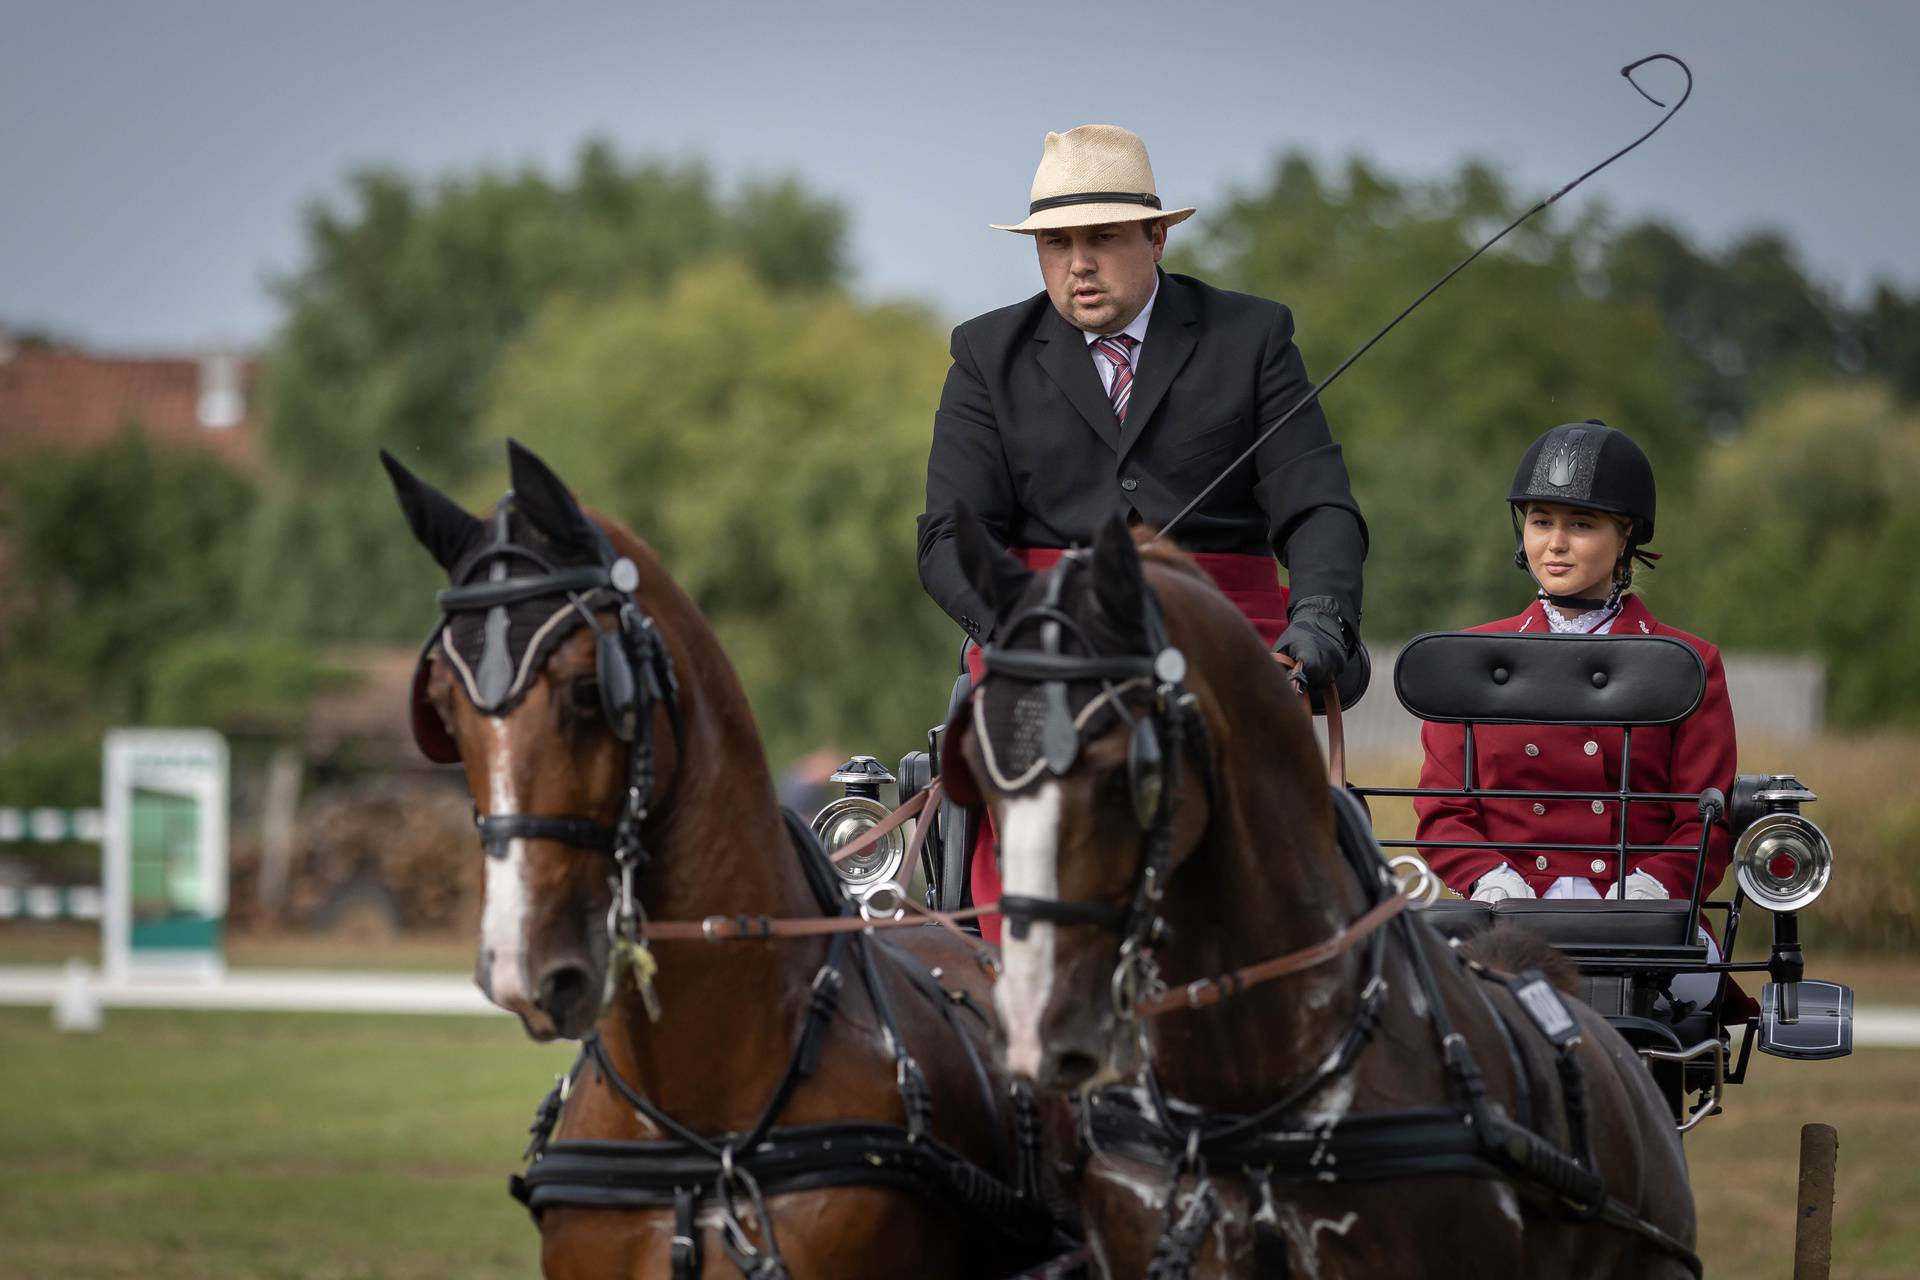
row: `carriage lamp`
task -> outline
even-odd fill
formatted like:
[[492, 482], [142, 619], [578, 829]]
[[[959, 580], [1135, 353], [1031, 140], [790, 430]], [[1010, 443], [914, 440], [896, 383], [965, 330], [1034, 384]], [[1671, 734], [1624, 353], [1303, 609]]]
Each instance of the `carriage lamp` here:
[[[816, 815], [811, 825], [830, 857], [886, 819], [891, 811], [879, 798], [881, 786], [897, 781], [874, 757], [861, 755], [849, 759], [832, 774], [828, 781], [844, 785], [844, 795], [832, 801]], [[904, 860], [907, 845], [903, 830], [896, 828], [862, 853], [835, 863], [835, 869], [856, 897], [863, 897], [882, 885], [892, 882]]]
[[1742, 834], [1733, 853], [1736, 876], [1740, 888], [1759, 905], [1775, 912], [1797, 912], [1814, 902], [1831, 879], [1833, 855], [1830, 843], [1818, 826], [1797, 813], [1775, 812], [1761, 815]]

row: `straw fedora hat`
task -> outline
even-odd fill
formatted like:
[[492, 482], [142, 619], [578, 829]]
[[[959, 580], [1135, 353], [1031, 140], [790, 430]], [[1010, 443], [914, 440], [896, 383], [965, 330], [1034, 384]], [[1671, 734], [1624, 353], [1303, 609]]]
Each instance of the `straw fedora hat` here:
[[1131, 131], [1113, 125], [1086, 125], [1061, 133], [1048, 132], [1030, 192], [1029, 217], [1015, 225], [988, 224], [993, 229], [1027, 234], [1055, 228], [1162, 219], [1169, 225], [1183, 221], [1196, 211], [1192, 208], [1162, 210], [1144, 142]]

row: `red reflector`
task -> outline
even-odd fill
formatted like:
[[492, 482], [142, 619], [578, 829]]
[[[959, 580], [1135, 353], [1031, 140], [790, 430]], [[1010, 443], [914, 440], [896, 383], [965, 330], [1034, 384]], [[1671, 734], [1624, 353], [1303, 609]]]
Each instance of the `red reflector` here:
[[1781, 852], [1774, 855], [1768, 861], [1768, 874], [1777, 881], [1788, 881], [1797, 871], [1797, 859], [1789, 853]]

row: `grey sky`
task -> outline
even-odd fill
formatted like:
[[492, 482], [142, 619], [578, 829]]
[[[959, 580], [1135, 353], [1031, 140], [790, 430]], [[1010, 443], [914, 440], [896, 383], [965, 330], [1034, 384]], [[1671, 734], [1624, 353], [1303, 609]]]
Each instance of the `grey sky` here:
[[[44, 324], [107, 348], [175, 349], [263, 339], [277, 318], [263, 278], [298, 263], [302, 203], [338, 195], [350, 167], [381, 162], [426, 175], [527, 162], [563, 166], [590, 134], [611, 137], [625, 154], [708, 160], [724, 178], [793, 171], [852, 211], [851, 247], [863, 291], [921, 297], [954, 319], [1032, 293], [1038, 278], [1026, 241], [984, 228], [1020, 215], [1044, 130], [1091, 122], [1123, 123], [1147, 137], [1163, 197], [1206, 209], [1233, 185], [1259, 182], [1276, 150], [1297, 145], [1329, 158], [1357, 150], [1401, 176], [1437, 175], [1468, 154], [1494, 161], [1525, 192], [1550, 190], [1632, 137], [1658, 115], [1616, 75], [1619, 65], [1655, 50], [1686, 56], [1698, 77], [1694, 100], [1658, 138], [1590, 184], [1574, 199], [1671, 217], [1712, 243], [1761, 224], [1789, 230], [1814, 271], [1857, 294], [1877, 275], [1920, 284], [1912, 230], [1920, 204], [1913, 142], [1920, 119], [1920, 6], [1909, 3], [1550, 3], [1491, 0], [1047, 4], [495, 3], [466, 0], [300, 3], [0, 1], [0, 321]], [[1649, 84], [1675, 85], [1672, 69], [1652, 68]]]

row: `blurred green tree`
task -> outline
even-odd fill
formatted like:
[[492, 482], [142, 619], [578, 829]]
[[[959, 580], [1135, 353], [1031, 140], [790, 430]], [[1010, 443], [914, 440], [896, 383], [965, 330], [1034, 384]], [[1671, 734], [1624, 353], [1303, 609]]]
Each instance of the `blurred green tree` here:
[[1920, 682], [1912, 677], [1911, 648], [1920, 631], [1920, 595], [1906, 585], [1905, 558], [1920, 530], [1920, 410], [1901, 407], [1885, 386], [1824, 384], [1801, 388], [1756, 414], [1739, 440], [1713, 444], [1702, 459], [1702, 482], [1696, 503], [1673, 514], [1669, 555], [1656, 576], [1669, 578], [1678, 601], [1673, 621], [1731, 648], [1819, 652], [1828, 661], [1829, 715], [1838, 724], [1920, 723]]
[[811, 291], [831, 287], [844, 277], [843, 211], [787, 182], [751, 186], [727, 199], [700, 166], [624, 165], [604, 143], [587, 145], [570, 177], [483, 174], [433, 185], [381, 170], [354, 176], [349, 208], [317, 207], [307, 212], [307, 263], [277, 287], [288, 316], [267, 360], [265, 452], [276, 478], [260, 511], [248, 561], [246, 607], [254, 622], [310, 637], [402, 638], [415, 634], [434, 574], [397, 530], [374, 451], [383, 446], [444, 484], [458, 486], [496, 458], [478, 451], [473, 433], [495, 365], [549, 297], [562, 293], [584, 299], [657, 295], [687, 265], [723, 255], [748, 263], [754, 291]]
[[204, 451], [157, 447], [131, 422], [104, 447], [89, 452], [53, 451], [13, 456], [0, 469], [0, 531], [12, 548], [8, 601], [0, 620], [0, 736], [23, 737], [67, 726], [131, 721], [145, 709], [150, 656], [157, 648], [230, 620], [237, 601], [244, 528], [256, 503], [253, 484]]
[[894, 751], [913, 745], [941, 715], [960, 634], [926, 597], [918, 582], [914, 544], [931, 415], [947, 365], [941, 329], [911, 306], [864, 306], [835, 293], [777, 295], [759, 286], [756, 270], [730, 260], [685, 272], [666, 297], [564, 298], [550, 304], [501, 370], [479, 433], [496, 459], [499, 439], [511, 435], [543, 455], [589, 505], [621, 519], [649, 542], [715, 625], [747, 688], [773, 755], [782, 759], [827, 741]]
[[1703, 252], [1677, 231], [1659, 222], [1636, 225], [1607, 240], [1604, 269], [1609, 295], [1624, 303], [1651, 305], [1676, 348], [1682, 365], [1681, 384], [1688, 413], [1723, 435], [1735, 434], [1752, 408], [1778, 390], [1810, 378], [1851, 372], [1863, 358], [1855, 333], [1863, 323], [1803, 271], [1792, 244], [1774, 232], [1744, 235], [1718, 255]]

